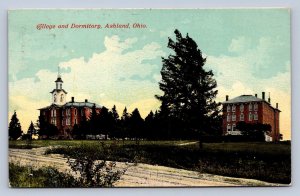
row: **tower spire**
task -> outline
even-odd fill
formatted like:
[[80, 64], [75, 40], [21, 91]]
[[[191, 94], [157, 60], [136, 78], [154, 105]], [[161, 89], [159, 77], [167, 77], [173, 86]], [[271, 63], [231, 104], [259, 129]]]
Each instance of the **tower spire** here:
[[61, 78], [60, 71], [60, 67], [58, 65], [58, 78]]

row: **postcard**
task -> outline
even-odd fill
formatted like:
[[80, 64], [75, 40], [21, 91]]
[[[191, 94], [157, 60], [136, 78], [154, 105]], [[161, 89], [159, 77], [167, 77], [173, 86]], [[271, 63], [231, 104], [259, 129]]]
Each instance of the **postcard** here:
[[291, 73], [290, 8], [244, 8], [240, 9], [17, 9], [8, 11], [8, 87], [8, 94], [9, 186], [13, 188], [25, 187], [30, 188], [45, 187], [49, 188], [138, 187], [279, 186], [291, 186]]

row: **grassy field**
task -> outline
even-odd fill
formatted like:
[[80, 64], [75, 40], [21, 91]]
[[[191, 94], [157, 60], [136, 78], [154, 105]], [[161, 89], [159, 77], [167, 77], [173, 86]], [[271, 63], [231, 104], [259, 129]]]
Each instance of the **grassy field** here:
[[[141, 141], [137, 145], [135, 141], [89, 141], [85, 140], [81, 141], [71, 140], [66, 141], [58, 140], [50, 140], [46, 141], [40, 140], [31, 142], [33, 147], [50, 146], [55, 146], [59, 145], [60, 147], [48, 151], [45, 153], [52, 153], [63, 154], [68, 157], [77, 158], [83, 156], [91, 156], [96, 159], [154, 164], [167, 166], [226, 176], [249, 178], [272, 182], [289, 184], [291, 179], [291, 148], [289, 143], [204, 143], [202, 149], [199, 149], [199, 144], [192, 141]], [[23, 141], [10, 141], [9, 146], [15, 148], [23, 148], [29, 146]], [[180, 144], [192, 143], [189, 145], [180, 145]]]
[[[86, 145], [88, 146], [99, 145], [99, 140], [32, 140], [31, 144], [29, 146], [27, 141], [23, 140], [18, 140], [16, 141], [9, 141], [9, 148], [33, 148], [51, 146], [66, 146], [64, 147], [70, 146], [74, 147], [79, 146]], [[182, 141], [145, 141], [141, 140], [140, 142], [139, 140], [139, 145], [158, 145], [167, 146], [178, 145], [193, 142], [195, 141], [184, 140]], [[129, 140], [122, 141], [120, 140], [108, 140], [104, 141], [100, 141], [103, 142], [108, 145], [112, 144], [117, 145], [135, 145], [137, 141]]]
[[50, 167], [34, 170], [28, 167], [23, 167], [13, 164], [9, 164], [9, 173], [10, 185], [11, 187], [22, 188], [42, 188], [46, 187], [51, 188], [59, 188], [78, 187], [78, 184], [72, 176], [59, 172], [55, 169]]

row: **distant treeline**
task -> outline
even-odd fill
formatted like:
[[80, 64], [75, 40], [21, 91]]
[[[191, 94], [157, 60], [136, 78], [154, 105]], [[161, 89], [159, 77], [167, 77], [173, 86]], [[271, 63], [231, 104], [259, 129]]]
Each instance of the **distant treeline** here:
[[[167, 118], [157, 111], [153, 113], [151, 110], [145, 119], [142, 118], [138, 109], [134, 109], [132, 113], [128, 113], [127, 108], [125, 107], [121, 116], [119, 116], [115, 105], [111, 110], [109, 110], [105, 107], [102, 108], [100, 113], [97, 113], [95, 107], [92, 108], [92, 112], [89, 118], [83, 118], [79, 124], [75, 124], [71, 130], [69, 130], [69, 135], [74, 139], [86, 139], [88, 135], [103, 135], [105, 139], [109, 138], [114, 139], [138, 139], [161, 140], [186, 139], [199, 139], [199, 131], [188, 129], [184, 122], [177, 119]], [[59, 132], [55, 126], [47, 123], [43, 116], [40, 116], [37, 125], [37, 133], [44, 138], [54, 137], [58, 135]], [[219, 126], [216, 130], [207, 134], [214, 135], [221, 135], [221, 132], [216, 131], [221, 129], [221, 120]]]

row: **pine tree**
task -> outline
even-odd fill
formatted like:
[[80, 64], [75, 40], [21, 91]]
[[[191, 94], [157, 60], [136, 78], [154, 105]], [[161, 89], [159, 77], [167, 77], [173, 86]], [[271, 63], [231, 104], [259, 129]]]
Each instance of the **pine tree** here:
[[36, 134], [36, 130], [32, 121], [31, 121], [30, 125], [28, 129], [27, 134], [28, 134], [30, 139], [32, 139], [32, 135], [35, 135]]
[[122, 131], [122, 133], [120, 134], [124, 141], [125, 137], [128, 137], [128, 129], [129, 129], [128, 127], [129, 115], [127, 111], [127, 108], [125, 107], [122, 114], [120, 122]]
[[154, 133], [154, 115], [152, 111], [150, 111], [150, 113], [146, 116], [145, 121], [145, 129], [144, 129], [146, 138], [151, 138], [152, 140], [155, 136]]
[[14, 140], [18, 139], [22, 134], [22, 132], [21, 125], [18, 118], [17, 117], [16, 111], [14, 111], [14, 113], [11, 118], [11, 120], [9, 124], [9, 139], [13, 139]]
[[213, 124], [213, 120], [219, 114], [219, 103], [216, 103], [215, 99], [218, 91], [216, 90], [217, 84], [212, 71], [204, 68], [206, 60], [203, 56], [195, 41], [187, 35], [186, 37], [182, 37], [181, 33], [177, 30], [175, 30], [176, 42], [169, 38], [168, 47], [174, 51], [174, 53], [169, 55], [168, 58], [162, 58], [163, 65], [161, 70], [162, 80], [159, 84], [160, 89], [165, 93], [161, 96], [157, 95], [155, 96], [160, 100], [162, 104], [160, 109], [163, 117], [165, 117], [170, 121], [169, 125], [175, 124], [171, 122], [181, 122], [182, 128], [188, 131], [196, 131], [202, 133], [210, 130]]
[[119, 128], [120, 124], [120, 121], [118, 113], [115, 104], [111, 110], [110, 115], [112, 119], [111, 126], [111, 128], [110, 133], [113, 138], [120, 137], [121, 137], [120, 126]]
[[119, 116], [116, 109], [116, 106], [114, 105], [111, 111], [112, 113], [113, 118], [116, 123], [119, 119]]
[[143, 125], [144, 121], [141, 116], [138, 109], [136, 109], [138, 108], [134, 109], [129, 119], [129, 125], [131, 138], [135, 138], [136, 140], [142, 136], [143, 132], [142, 133], [143, 127]]

